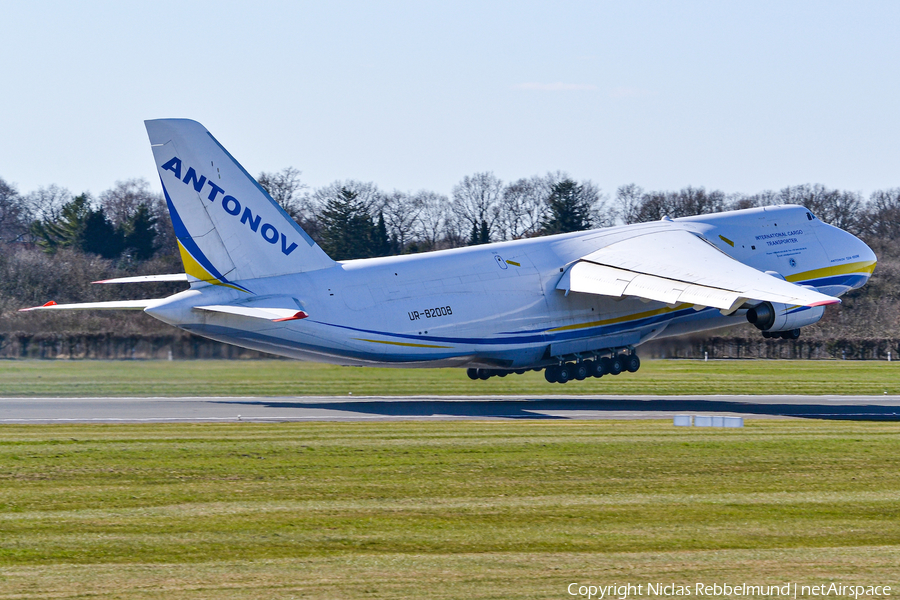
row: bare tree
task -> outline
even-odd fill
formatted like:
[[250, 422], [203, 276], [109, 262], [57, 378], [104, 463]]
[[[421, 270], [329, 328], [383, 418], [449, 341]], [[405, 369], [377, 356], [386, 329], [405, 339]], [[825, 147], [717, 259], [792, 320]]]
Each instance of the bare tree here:
[[645, 192], [633, 184], [619, 188], [617, 193], [618, 215], [625, 223], [644, 222], [658, 220], [666, 216], [673, 218], [726, 211], [728, 204], [725, 193], [716, 189], [708, 193], [703, 187], [696, 188], [689, 186], [676, 192], [662, 191]]
[[113, 187], [101, 193], [98, 198], [99, 202], [108, 218], [116, 227], [120, 227], [135, 215], [140, 205], [144, 205], [152, 209], [159, 204], [160, 195], [151, 190], [149, 182], [141, 177], [122, 181], [116, 181]]
[[278, 172], [261, 172], [257, 178], [258, 182], [281, 207], [296, 221], [307, 219], [311, 216], [305, 198], [300, 192], [309, 187], [300, 180], [301, 171], [291, 167], [287, 167]]
[[403, 252], [413, 240], [419, 216], [423, 209], [422, 199], [419, 195], [396, 191], [385, 195], [382, 211], [389, 235], [396, 252]]
[[537, 176], [529, 178], [522, 178], [506, 186], [503, 191], [499, 223], [501, 234], [504, 239], [516, 239], [540, 235], [541, 225], [547, 214], [548, 208], [547, 200], [551, 192], [548, 179]]
[[363, 182], [355, 180], [334, 181], [327, 185], [316, 189], [306, 198], [307, 208], [309, 215], [297, 220], [301, 227], [315, 240], [319, 243], [323, 243], [323, 213], [330, 204], [341, 202], [347, 193], [352, 193], [354, 200], [354, 206], [363, 211], [373, 219], [377, 219], [384, 203], [384, 195], [373, 182]]
[[582, 192], [590, 204], [591, 227], [596, 228], [610, 227], [616, 224], [617, 218], [615, 209], [608, 204], [608, 197], [592, 180], [584, 180], [581, 182]]
[[726, 198], [724, 192], [717, 190], [707, 192], [703, 186], [696, 188], [688, 185], [672, 195], [671, 204], [673, 208], [671, 217], [676, 217], [715, 213], [724, 211]]
[[0, 178], [0, 242], [8, 242], [18, 240], [28, 232], [28, 212], [24, 201], [15, 186]]
[[781, 201], [777, 192], [770, 190], [766, 190], [750, 195], [742, 193], [733, 193], [726, 196], [725, 205], [725, 210], [739, 210], [760, 207], [779, 205]]
[[24, 199], [30, 221], [43, 220], [53, 221], [60, 219], [62, 207], [72, 200], [74, 196], [68, 189], [55, 185], [40, 188], [25, 195]]
[[633, 183], [621, 186], [617, 189], [615, 202], [616, 206], [614, 210], [615, 214], [623, 223], [628, 224], [639, 222], [644, 192], [643, 188]]
[[900, 188], [892, 188], [887, 190], [879, 190], [872, 193], [867, 206], [861, 218], [863, 225], [862, 229], [867, 238], [879, 238], [883, 240], [895, 240], [900, 239]]
[[344, 189], [354, 193], [356, 200], [371, 216], [375, 216], [381, 210], [385, 200], [385, 196], [373, 182], [363, 182], [356, 180], [336, 181], [315, 190], [310, 197], [310, 208], [315, 214], [319, 214], [328, 201], [340, 197]]
[[820, 184], [806, 185], [792, 186], [782, 189], [778, 195], [779, 203], [786, 204], [795, 204], [804, 206], [822, 221], [854, 233], [862, 233], [862, 223], [860, 219], [861, 209], [864, 202], [861, 194], [830, 189]]
[[422, 190], [415, 194], [416, 201], [421, 208], [418, 213], [415, 225], [416, 231], [416, 237], [420, 240], [424, 250], [433, 250], [461, 245], [462, 242], [455, 244], [448, 239], [448, 219], [452, 218], [449, 208], [450, 204], [448, 197], [434, 192]]
[[166, 201], [162, 194], [156, 194], [155, 201], [150, 207], [150, 212], [155, 222], [154, 227], [156, 231], [157, 235], [155, 242], [158, 247], [157, 252], [157, 256], [175, 256], [179, 255], [179, 250], [177, 244], [176, 237]]
[[457, 219], [459, 225], [466, 225], [469, 231], [476, 230], [480, 228], [486, 229], [487, 237], [494, 238], [497, 234], [499, 213], [503, 189], [502, 181], [491, 172], [484, 172], [464, 177], [462, 181], [453, 187], [451, 209]]

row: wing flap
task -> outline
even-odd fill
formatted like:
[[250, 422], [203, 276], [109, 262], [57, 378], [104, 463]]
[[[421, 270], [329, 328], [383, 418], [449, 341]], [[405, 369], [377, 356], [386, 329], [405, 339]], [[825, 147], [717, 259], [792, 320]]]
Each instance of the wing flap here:
[[632, 296], [663, 302], [667, 304], [672, 304], [676, 303], [679, 297], [685, 290], [688, 284], [650, 275], [641, 274], [636, 276], [626, 288], [623, 295]]
[[839, 303], [839, 299], [779, 279], [739, 262], [689, 231], [669, 230], [644, 234], [615, 243], [585, 256], [567, 270], [557, 286], [561, 290], [615, 297], [632, 296], [671, 304], [682, 303], [715, 307], [729, 313], [748, 300], [777, 302], [790, 305], [811, 306]]
[[679, 303], [687, 303], [699, 306], [712, 306], [730, 312], [736, 307], [744, 303], [747, 299], [737, 292], [698, 285], [689, 285], [679, 297]]
[[625, 290], [637, 274], [631, 272], [586, 262], [576, 262], [570, 269], [566, 271], [557, 289], [577, 292], [618, 297], [623, 295]]

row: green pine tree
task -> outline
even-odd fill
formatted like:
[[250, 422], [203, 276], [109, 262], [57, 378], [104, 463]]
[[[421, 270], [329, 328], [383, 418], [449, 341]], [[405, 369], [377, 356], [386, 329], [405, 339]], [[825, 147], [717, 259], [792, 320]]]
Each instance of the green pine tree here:
[[585, 196], [583, 187], [570, 179], [566, 179], [554, 185], [551, 194], [548, 199], [549, 214], [543, 223], [543, 230], [545, 234], [554, 234], [586, 230], [591, 228], [590, 215], [590, 202]]
[[136, 212], [130, 217], [125, 226], [124, 247], [131, 252], [133, 259], [140, 261], [149, 260], [159, 248], [156, 243], [157, 231], [155, 226], [157, 219], [152, 214], [148, 206], [142, 203], [138, 207]]
[[121, 254], [124, 248], [124, 233], [115, 227], [105, 214], [102, 207], [88, 213], [84, 221], [84, 226], [81, 233], [79, 247], [83, 252], [97, 254], [107, 259], [116, 258]]
[[370, 251], [370, 255], [374, 257], [381, 256], [389, 256], [392, 252], [392, 246], [390, 237], [388, 235], [384, 218], [383, 213], [379, 213], [379, 218], [373, 228], [373, 237]]
[[83, 193], [64, 205], [60, 210], [59, 218], [55, 220], [46, 219], [39, 221], [35, 221], [31, 224], [30, 231], [35, 238], [37, 245], [49, 254], [54, 254], [59, 248], [70, 247], [81, 247], [86, 220], [92, 211], [90, 205], [90, 197]]
[[375, 225], [354, 191], [342, 188], [338, 196], [329, 199], [322, 213], [321, 246], [330, 257], [336, 260], [343, 260], [375, 256], [372, 247]]
[[477, 245], [485, 244], [490, 242], [490, 233], [487, 222], [486, 220], [476, 220], [473, 224], [468, 245], [472, 246]]

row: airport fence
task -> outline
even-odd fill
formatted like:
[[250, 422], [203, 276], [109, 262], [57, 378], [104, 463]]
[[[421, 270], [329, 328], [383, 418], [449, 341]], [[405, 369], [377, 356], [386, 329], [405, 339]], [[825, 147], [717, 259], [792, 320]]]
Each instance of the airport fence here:
[[[186, 332], [177, 332], [170, 335], [119, 335], [112, 333], [85, 334], [21, 333], [0, 333], [0, 359], [241, 359], [278, 358], [269, 354], [241, 348], [192, 335]], [[767, 339], [760, 337], [723, 337], [676, 338], [652, 341], [642, 346], [639, 352], [643, 358], [714, 359], [807, 359], [888, 360], [888, 352], [893, 360], [900, 358], [900, 339], [832, 339], [800, 338], [796, 340]]]
[[641, 355], [648, 358], [717, 359], [791, 359], [821, 360], [832, 359], [863, 360], [897, 360], [900, 356], [900, 340], [894, 339], [850, 338], [822, 339], [802, 337], [796, 340], [768, 339], [761, 337], [724, 337], [678, 338], [651, 341], [641, 347]]
[[0, 359], [105, 359], [109, 360], [128, 359], [242, 359], [277, 358], [272, 355], [198, 337], [185, 332], [168, 335], [136, 335], [94, 334], [56, 335], [51, 333], [33, 334], [22, 333], [0, 334]]

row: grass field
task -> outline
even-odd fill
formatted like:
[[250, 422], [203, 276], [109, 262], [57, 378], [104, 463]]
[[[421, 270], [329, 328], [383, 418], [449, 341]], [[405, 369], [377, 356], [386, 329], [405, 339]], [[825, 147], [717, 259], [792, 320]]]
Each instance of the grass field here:
[[640, 371], [561, 385], [546, 383], [542, 373], [534, 372], [481, 381], [470, 381], [462, 369], [392, 369], [341, 367], [280, 360], [243, 361], [18, 361], [0, 361], [0, 396], [173, 396], [348, 395], [367, 395], [594, 394], [900, 394], [900, 363], [868, 361], [777, 361], [725, 360], [719, 361], [645, 360]]
[[752, 421], [742, 430], [681, 429], [658, 421], [520, 422], [449, 422], [4, 426], [0, 449], [0, 598], [568, 598], [568, 583], [679, 583], [824, 584], [899, 585], [900, 573], [900, 426], [893, 423], [797, 421]]

